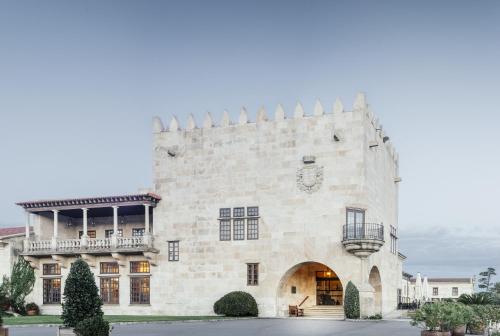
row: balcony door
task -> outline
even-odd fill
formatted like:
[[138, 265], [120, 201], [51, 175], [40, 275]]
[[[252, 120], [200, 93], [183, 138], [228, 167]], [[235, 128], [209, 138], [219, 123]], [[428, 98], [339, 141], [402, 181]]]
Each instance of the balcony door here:
[[363, 235], [365, 220], [365, 210], [362, 209], [348, 208], [346, 214], [346, 221], [348, 232], [348, 236], [355, 238], [356, 237], [362, 237]]

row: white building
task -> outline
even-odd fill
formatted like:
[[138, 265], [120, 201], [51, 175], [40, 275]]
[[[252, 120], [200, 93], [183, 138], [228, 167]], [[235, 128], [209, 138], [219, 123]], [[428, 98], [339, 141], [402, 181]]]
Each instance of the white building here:
[[351, 111], [346, 111], [338, 99], [331, 112], [326, 113], [318, 101], [311, 116], [298, 104], [290, 119], [279, 106], [270, 120], [263, 108], [258, 112], [255, 124], [249, 121], [245, 109], [234, 124], [226, 112], [217, 127], [209, 113], [199, 128], [191, 116], [183, 130], [174, 117], [166, 129], [159, 118], [154, 119], [154, 186], [152, 192], [132, 195], [26, 202], [19, 203], [28, 213], [27, 227], [33, 224], [34, 234], [27, 232], [23, 254], [36, 270], [37, 280], [33, 297], [44, 313], [59, 313], [63, 285], [72, 261], [80, 256], [91, 265], [104, 301], [104, 311], [109, 314], [211, 315], [214, 302], [229, 291], [242, 290], [251, 293], [257, 300], [261, 316], [283, 316], [288, 314], [288, 306], [302, 304], [308, 314], [322, 313], [341, 314], [346, 284], [351, 280], [360, 291], [362, 315], [386, 314], [396, 309], [401, 288], [402, 258], [398, 253], [397, 239], [398, 177], [398, 156], [368, 105], [363, 94], [358, 94]]

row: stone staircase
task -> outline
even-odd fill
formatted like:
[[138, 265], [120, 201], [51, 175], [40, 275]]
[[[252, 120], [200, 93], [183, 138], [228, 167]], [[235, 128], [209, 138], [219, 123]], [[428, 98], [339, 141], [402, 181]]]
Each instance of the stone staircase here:
[[344, 311], [344, 306], [313, 306], [311, 307], [304, 307], [304, 317], [322, 318], [334, 320], [345, 320]]
[[339, 305], [335, 306], [327, 306], [321, 305], [323, 306], [313, 306], [304, 308], [304, 317], [319, 318], [338, 320], [344, 320], [345, 318], [343, 307]]

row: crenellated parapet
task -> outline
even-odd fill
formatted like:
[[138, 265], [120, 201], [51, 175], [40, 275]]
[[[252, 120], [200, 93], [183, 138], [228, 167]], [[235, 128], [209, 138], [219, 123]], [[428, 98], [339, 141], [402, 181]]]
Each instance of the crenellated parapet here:
[[397, 153], [385, 131], [377, 118], [372, 111], [366, 99], [366, 94], [359, 92], [355, 98], [351, 110], [346, 110], [343, 103], [340, 98], [336, 99], [330, 111], [326, 110], [320, 100], [316, 101], [310, 114], [307, 114], [302, 104], [299, 101], [292, 112], [292, 116], [288, 118], [282, 105], [278, 103], [273, 116], [269, 117], [267, 112], [264, 107], [259, 108], [255, 116], [255, 122], [251, 121], [248, 113], [245, 107], [241, 108], [237, 121], [232, 121], [230, 115], [227, 110], [223, 111], [222, 116], [217, 124], [209, 111], [207, 112], [200, 127], [191, 113], [186, 120], [186, 127], [182, 129], [176, 116], [172, 117], [167, 127], [165, 127], [160, 117], [153, 117], [153, 133], [158, 134], [165, 132], [193, 132], [197, 130], [203, 130], [216, 128], [235, 127], [252, 124], [276, 123], [291, 120], [296, 120], [314, 118], [321, 118], [327, 116], [332, 116], [340, 118], [348, 113], [362, 115], [365, 121], [373, 127], [375, 137], [370, 140], [369, 144], [369, 148], [373, 150], [380, 146], [384, 146], [393, 159], [397, 163], [399, 158]]

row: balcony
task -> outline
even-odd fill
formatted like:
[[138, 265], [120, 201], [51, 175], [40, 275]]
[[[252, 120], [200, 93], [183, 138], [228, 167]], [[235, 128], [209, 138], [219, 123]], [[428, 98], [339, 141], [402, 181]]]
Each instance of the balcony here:
[[343, 226], [343, 238], [342, 242], [347, 251], [359, 257], [363, 258], [367, 257], [373, 253], [378, 252], [384, 243], [384, 228], [383, 224], [373, 223], [360, 223], [358, 224], [347, 224]]
[[79, 254], [100, 255], [116, 253], [129, 254], [136, 254], [146, 252], [157, 252], [153, 247], [151, 236], [141, 236], [137, 237], [118, 237], [98, 239], [87, 238], [79, 239], [62, 239], [40, 240], [25, 240], [24, 249], [21, 254], [27, 256], [35, 256], [68, 255]]

